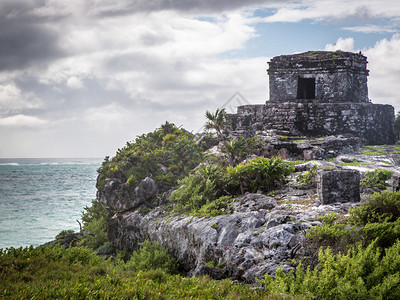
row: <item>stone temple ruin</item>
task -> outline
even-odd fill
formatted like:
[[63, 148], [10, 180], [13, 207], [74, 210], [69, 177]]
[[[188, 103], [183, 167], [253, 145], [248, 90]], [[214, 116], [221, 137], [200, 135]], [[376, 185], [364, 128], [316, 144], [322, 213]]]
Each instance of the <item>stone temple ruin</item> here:
[[[268, 70], [269, 80], [270, 100], [260, 105], [244, 105], [238, 107], [237, 114], [231, 115], [233, 135], [254, 136], [256, 132], [272, 133], [286, 137], [287, 143], [275, 143], [275, 149], [284, 148], [293, 154], [301, 156], [307, 156], [305, 150], [313, 153], [304, 158], [325, 158], [335, 155], [339, 152], [351, 151], [362, 145], [395, 144], [395, 136], [393, 127], [395, 116], [392, 105], [372, 104], [368, 97], [367, 77], [370, 71], [366, 68], [367, 58], [360, 53], [320, 51], [310, 51], [305, 53], [278, 56], [271, 59]], [[335, 137], [323, 144], [315, 142], [321, 137]], [[308, 148], [298, 141], [308, 139]]]

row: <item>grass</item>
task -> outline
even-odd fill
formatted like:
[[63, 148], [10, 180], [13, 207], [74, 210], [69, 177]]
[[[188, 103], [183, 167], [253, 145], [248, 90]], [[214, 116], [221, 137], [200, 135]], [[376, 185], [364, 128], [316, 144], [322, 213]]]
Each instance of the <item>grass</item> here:
[[353, 162], [343, 162], [339, 163], [339, 165], [346, 166], [358, 166], [365, 165], [366, 163], [366, 162], [358, 160], [354, 160]]
[[376, 151], [361, 150], [360, 152], [367, 156], [381, 156], [386, 155], [386, 152], [380, 150]]
[[96, 256], [95, 252], [86, 248], [74, 248], [66, 249], [54, 247], [34, 249], [34, 247], [16, 249], [0, 250], [0, 299], [127, 299], [306, 299], [302, 297], [287, 297], [269, 294], [266, 290], [254, 289], [248, 285], [233, 282], [229, 280], [215, 281], [206, 276], [189, 278], [178, 275], [170, 275], [159, 269], [135, 272], [131, 271], [124, 271], [116, 267], [112, 261]]
[[400, 151], [393, 151], [392, 154], [400, 155]]
[[400, 145], [394, 145], [394, 149], [396, 150], [400, 150]]
[[364, 146], [363, 148], [371, 150], [382, 150], [385, 148], [382, 146]]

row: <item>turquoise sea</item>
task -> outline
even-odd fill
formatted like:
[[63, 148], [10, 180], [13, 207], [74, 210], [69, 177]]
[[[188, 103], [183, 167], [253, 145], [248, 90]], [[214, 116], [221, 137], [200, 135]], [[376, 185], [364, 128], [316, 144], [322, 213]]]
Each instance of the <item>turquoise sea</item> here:
[[96, 196], [96, 185], [97, 169], [101, 166], [102, 159], [98, 158], [70, 159], [65, 158], [59, 159], [0, 159], [0, 248], [27, 246], [32, 245], [37, 246], [53, 239], [61, 230], [68, 229], [79, 230], [79, 225], [76, 220], [80, 219], [84, 206], [91, 206], [91, 202]]

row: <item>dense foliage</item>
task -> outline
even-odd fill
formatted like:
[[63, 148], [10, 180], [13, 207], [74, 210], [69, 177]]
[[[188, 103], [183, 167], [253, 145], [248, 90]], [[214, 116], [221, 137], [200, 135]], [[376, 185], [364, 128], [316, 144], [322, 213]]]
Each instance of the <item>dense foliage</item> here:
[[108, 241], [107, 236], [107, 210], [96, 200], [92, 200], [92, 206], [84, 208], [84, 212], [82, 213], [83, 229], [92, 234], [90, 235], [86, 235], [80, 243], [80, 245], [84, 245], [89, 247], [93, 249], [97, 249]]
[[350, 217], [345, 220], [340, 220], [338, 214], [331, 214], [319, 219], [324, 223], [309, 230], [307, 234], [309, 251], [312, 244], [314, 249], [319, 249], [318, 264], [310, 263], [309, 256], [305, 261], [309, 265], [306, 269], [300, 262], [294, 273], [285, 274], [279, 269], [276, 274], [274, 281], [268, 276], [262, 281], [267, 289], [272, 292], [287, 293], [293, 295], [300, 294], [321, 299], [399, 299], [400, 293], [400, 192], [391, 193], [387, 191], [380, 193], [375, 193], [370, 200], [358, 207], [349, 211]]
[[394, 173], [388, 170], [383, 170], [379, 168], [376, 169], [372, 171], [367, 171], [365, 175], [365, 178], [361, 181], [361, 185], [366, 187], [370, 187], [371, 188], [376, 187], [380, 189], [385, 189], [387, 185], [385, 184], [386, 180], [390, 179], [393, 174]]
[[228, 167], [227, 171], [228, 173], [231, 185], [239, 187], [242, 194], [245, 192], [255, 192], [259, 191], [268, 192], [282, 184], [286, 176], [294, 172], [294, 166], [288, 162], [283, 160], [279, 157], [273, 157], [269, 159], [264, 157], [258, 157], [245, 163], [241, 163], [234, 167]]
[[310, 268], [304, 269], [300, 262], [295, 271], [285, 275], [282, 270], [278, 269], [275, 276], [275, 280], [272, 280], [267, 274], [262, 282], [268, 291], [275, 293], [284, 293], [294, 295], [303, 295], [309, 297], [321, 299], [399, 299], [400, 295], [400, 243], [398, 240], [393, 246], [383, 251], [372, 242], [366, 249], [358, 246], [351, 249], [345, 254], [338, 253], [335, 256], [329, 248], [325, 250], [321, 249], [319, 253], [319, 259], [320, 263], [316, 269], [312, 270]]
[[159, 269], [171, 274], [177, 273], [177, 261], [169, 255], [167, 251], [162, 248], [160, 244], [156, 243], [147, 240], [142, 243], [138, 243], [141, 247], [138, 251], [133, 252], [129, 260], [125, 264], [123, 261], [119, 261], [119, 267], [124, 270], [139, 271], [147, 271], [152, 270]]
[[284, 180], [285, 177], [294, 171], [293, 165], [277, 157], [269, 159], [262, 157], [258, 157], [243, 163], [241, 163], [235, 167], [225, 167], [212, 165], [208, 166], [204, 165], [198, 168], [192, 173], [183, 179], [179, 181], [179, 188], [173, 192], [169, 199], [175, 205], [174, 210], [180, 212], [184, 211], [188, 212], [192, 215], [199, 215], [212, 216], [229, 213], [228, 204], [231, 200], [231, 196], [243, 194], [246, 192], [254, 192], [261, 191], [268, 192], [280, 185]]
[[233, 283], [229, 280], [217, 281], [212, 280], [207, 277], [199, 277], [187, 278], [176, 275], [171, 275], [160, 269], [134, 272], [130, 271], [124, 271], [112, 262], [97, 256], [95, 252], [87, 248], [40, 247], [36, 248], [30, 247], [26, 248], [0, 250], [0, 298], [5, 299], [190, 299], [287, 299], [286, 297], [269, 295], [266, 291], [252, 289], [248, 286], [241, 284]]
[[196, 142], [192, 134], [177, 127], [173, 124], [167, 122], [153, 132], [139, 136], [134, 142], [128, 142], [124, 148], [118, 150], [116, 155], [111, 159], [107, 156], [98, 171], [99, 175], [97, 183], [97, 187], [100, 191], [104, 186], [107, 178], [117, 177], [126, 183], [126, 188], [131, 191], [146, 177], [151, 176], [156, 182], [161, 189], [166, 189], [175, 185], [177, 181], [187, 175], [193, 168], [197, 166], [202, 159], [202, 149]]

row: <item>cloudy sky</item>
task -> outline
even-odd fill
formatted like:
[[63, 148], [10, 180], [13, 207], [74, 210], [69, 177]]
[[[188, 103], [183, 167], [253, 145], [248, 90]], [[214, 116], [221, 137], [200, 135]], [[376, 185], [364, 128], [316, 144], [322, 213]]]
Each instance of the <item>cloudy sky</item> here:
[[391, 0], [300, 0], [294, 1], [250, 0], [0, 0], [0, 157], [102, 157], [115, 154], [116, 150], [138, 135], [154, 130], [167, 120], [195, 132], [199, 131], [204, 123], [204, 113], [222, 106], [231, 99], [226, 106], [229, 112], [242, 103], [264, 103], [268, 98], [267, 63], [272, 56], [315, 50], [328, 50], [361, 51], [368, 57], [370, 73], [369, 82], [369, 96], [374, 103], [388, 103], [400, 110], [400, 2]]

